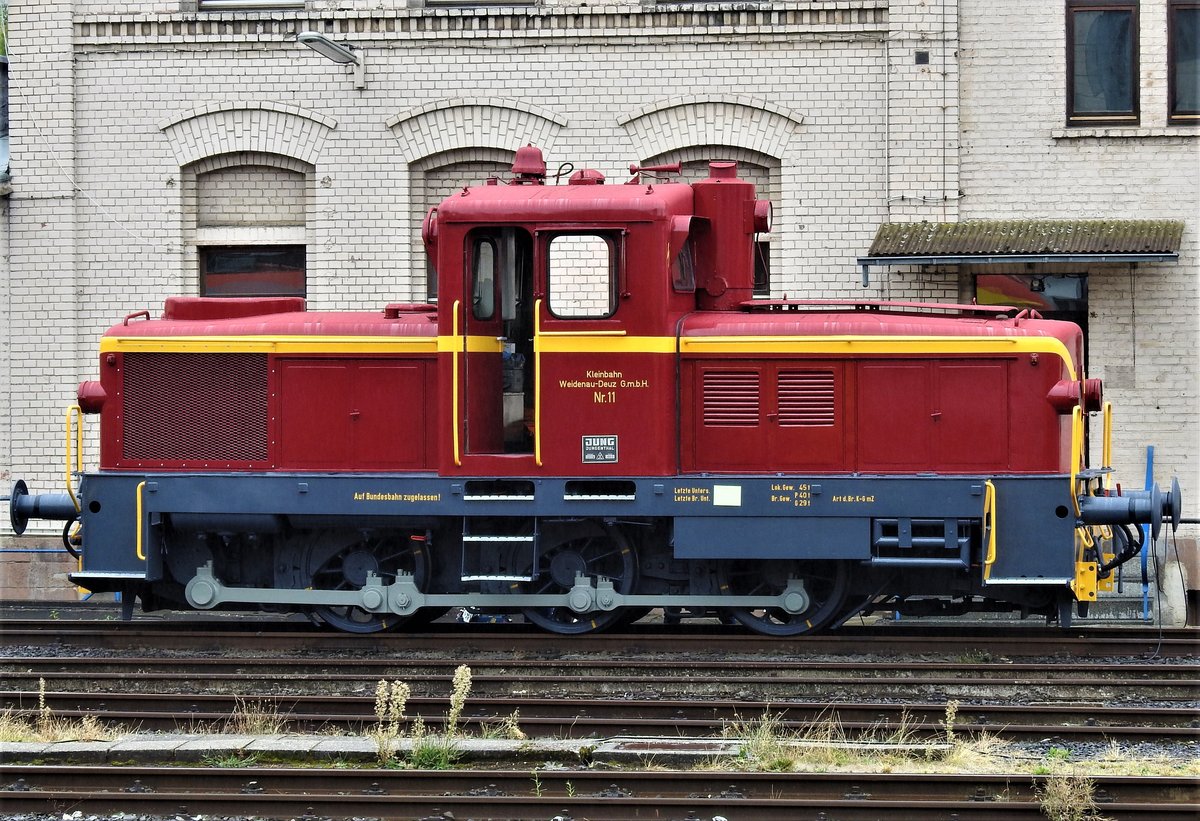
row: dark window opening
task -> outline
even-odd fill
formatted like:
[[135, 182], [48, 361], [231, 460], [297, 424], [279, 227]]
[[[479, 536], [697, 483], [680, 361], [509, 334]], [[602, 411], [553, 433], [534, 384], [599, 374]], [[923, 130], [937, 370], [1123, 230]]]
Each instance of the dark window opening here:
[[771, 296], [770, 260], [770, 242], [760, 241], [755, 243], [753, 296]]
[[672, 262], [671, 271], [673, 289], [679, 292], [690, 293], [695, 291], [695, 267], [692, 241], [690, 237], [685, 241], [679, 253]]
[[438, 275], [433, 259], [426, 260], [426, 295], [428, 302], [436, 304], [438, 300]]
[[223, 246], [201, 247], [199, 253], [201, 295], [215, 297], [306, 296], [306, 250], [304, 245], [274, 246]]
[[[1086, 274], [1046, 274], [1030, 275], [981, 274], [976, 276], [976, 301], [982, 305], [1002, 305], [1035, 310], [1044, 318], [1073, 322], [1082, 329], [1086, 343], [1088, 328], [1088, 279]], [[1085, 355], [1088, 348], [1085, 343]]]
[[1114, 124], [1135, 124], [1139, 122], [1138, 39], [1137, 5], [1123, 0], [1067, 0], [1067, 121], [1071, 125]]
[[1174, 124], [1200, 124], [1200, 2], [1173, 2], [1168, 10], [1168, 79], [1169, 121]]
[[473, 314], [476, 319], [492, 319], [495, 309], [495, 288], [499, 263], [496, 247], [491, 239], [485, 238], [477, 241], [473, 251], [472, 274], [472, 306]]

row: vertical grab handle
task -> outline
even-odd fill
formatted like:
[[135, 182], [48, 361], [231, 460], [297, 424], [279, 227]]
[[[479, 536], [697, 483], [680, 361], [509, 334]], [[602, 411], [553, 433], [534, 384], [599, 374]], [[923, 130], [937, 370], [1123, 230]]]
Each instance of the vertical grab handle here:
[[1071, 430], [1070, 476], [1070, 494], [1076, 517], [1081, 517], [1081, 510], [1078, 496], [1077, 479], [1083, 456], [1083, 429], [1082, 408], [1077, 405], [1072, 409]]
[[540, 322], [542, 299], [536, 299], [534, 307], [534, 446], [535, 464], [539, 467], [543, 465], [541, 450], [541, 387], [542, 383], [541, 352], [541, 335]]
[[[1105, 402], [1102, 409], [1103, 417], [1102, 467], [1111, 469], [1112, 461], [1112, 434], [1113, 410], [1111, 402]], [[1104, 483], [1106, 490], [1112, 486], [1112, 474], [1110, 470], [1105, 474]]]
[[459, 338], [459, 312], [461, 304], [460, 300], [455, 300], [452, 307], [452, 336], [453, 336], [451, 389], [452, 393], [452, 438], [453, 458], [456, 466], [461, 466], [460, 431], [460, 412], [459, 395], [460, 391], [459, 380], [459, 356], [464, 342]]
[[83, 469], [83, 453], [82, 412], [79, 404], [72, 404], [67, 409], [65, 415], [65, 464], [64, 479], [67, 491], [77, 513], [82, 509], [73, 487], [73, 471], [80, 474]]
[[135, 542], [135, 547], [137, 558], [142, 561], [146, 561], [143, 542], [143, 494], [146, 482], [142, 481], [137, 485], [136, 490], [135, 517], [136, 515]]
[[991, 569], [996, 559], [997, 530], [996, 521], [996, 490], [992, 481], [988, 479], [985, 484], [984, 508], [983, 517], [987, 534], [987, 552], [984, 564], [983, 578], [986, 583], [990, 576]]

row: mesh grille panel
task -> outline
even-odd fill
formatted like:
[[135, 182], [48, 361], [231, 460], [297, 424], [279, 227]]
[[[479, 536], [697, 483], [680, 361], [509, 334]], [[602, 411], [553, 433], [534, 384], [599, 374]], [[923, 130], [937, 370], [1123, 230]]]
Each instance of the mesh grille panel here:
[[760, 388], [760, 374], [752, 371], [709, 371], [704, 373], [703, 388], [703, 402], [704, 424], [708, 426], [756, 426], [759, 422]]
[[835, 421], [835, 403], [834, 374], [829, 371], [780, 371], [779, 376], [779, 420], [781, 425], [806, 427], [817, 426], [833, 426]]
[[268, 460], [267, 359], [264, 354], [217, 354], [133, 353], [124, 356], [124, 396], [123, 459], [183, 462], [262, 462]]

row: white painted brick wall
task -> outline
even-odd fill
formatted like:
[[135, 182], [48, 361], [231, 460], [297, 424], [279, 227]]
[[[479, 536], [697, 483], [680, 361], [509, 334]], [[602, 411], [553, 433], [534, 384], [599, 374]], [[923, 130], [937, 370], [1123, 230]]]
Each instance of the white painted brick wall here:
[[[1115, 137], [1068, 134], [1063, 127], [1062, 5], [1041, 0], [854, 0], [766, 5], [741, 13], [713, 4], [670, 6], [572, 6], [555, 2], [513, 13], [457, 8], [409, 9], [403, 0], [311, 0], [305, 11], [195, 13], [169, 1], [11, 2], [13, 172], [9, 296], [0, 319], [12, 331], [4, 359], [8, 426], [0, 426], [1, 469], [30, 478], [37, 490], [56, 490], [61, 456], [61, 412], [79, 380], [94, 377], [98, 334], [130, 311], [157, 307], [171, 293], [196, 293], [194, 215], [184, 166], [217, 154], [287, 155], [295, 170], [311, 170], [306, 215], [310, 301], [314, 309], [371, 308], [425, 296], [416, 214], [424, 210], [425, 172], [447, 161], [488, 163], [530, 140], [544, 147], [550, 168], [563, 161], [596, 168], [618, 183], [629, 163], [698, 145], [725, 145], [778, 160], [780, 194], [772, 246], [775, 295], [956, 300], [961, 288], [957, 270], [873, 272], [871, 288], [862, 289], [853, 259], [865, 253], [880, 222], [978, 217], [1169, 217], [1190, 220], [1179, 264], [1139, 266], [1132, 318], [1126, 269], [1092, 272], [1092, 372], [1132, 367], [1127, 380], [1114, 379], [1121, 461], [1136, 462], [1142, 442], [1154, 442], [1167, 469], [1196, 478], [1196, 196], [1194, 132], [1166, 129], [1162, 111], [1162, 0], [1142, 2], [1143, 127]], [[318, 28], [365, 51], [368, 88], [355, 91], [350, 72], [287, 39], [303, 28]]]
[[[961, 0], [963, 25], [961, 42], [962, 218], [1059, 218], [1172, 219], [1186, 222], [1178, 263], [1076, 266], [1055, 271], [1089, 274], [1090, 375], [1106, 379], [1106, 397], [1115, 403], [1115, 461], [1126, 486], [1143, 487], [1146, 445], [1155, 445], [1159, 479], [1178, 473], [1184, 484], [1188, 515], [1194, 516], [1200, 485], [1200, 412], [1198, 302], [1200, 279], [1200, 134], [1195, 127], [1166, 126], [1166, 0], [1142, 0], [1140, 6], [1141, 126], [1100, 129], [1065, 129], [1065, 37], [1063, 4], [1031, 0]], [[1093, 439], [1093, 454], [1098, 464], [1099, 439]]]

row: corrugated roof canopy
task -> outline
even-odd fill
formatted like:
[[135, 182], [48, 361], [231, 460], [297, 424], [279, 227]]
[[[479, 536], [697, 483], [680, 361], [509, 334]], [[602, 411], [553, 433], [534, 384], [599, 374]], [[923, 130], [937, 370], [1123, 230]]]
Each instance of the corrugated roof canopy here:
[[1185, 223], [1171, 220], [972, 220], [955, 223], [888, 223], [880, 226], [867, 256], [858, 258], [866, 285], [869, 268], [884, 265], [915, 264], [1101, 262], [1130, 262], [1176, 260]]

